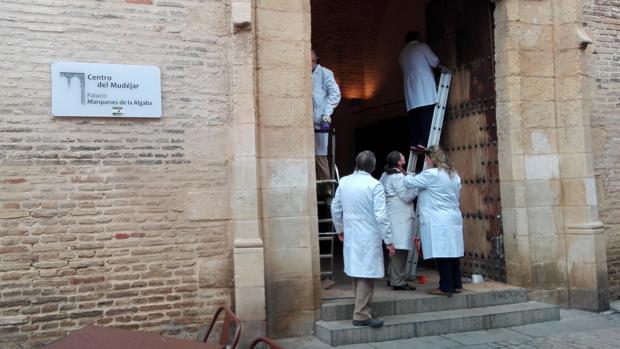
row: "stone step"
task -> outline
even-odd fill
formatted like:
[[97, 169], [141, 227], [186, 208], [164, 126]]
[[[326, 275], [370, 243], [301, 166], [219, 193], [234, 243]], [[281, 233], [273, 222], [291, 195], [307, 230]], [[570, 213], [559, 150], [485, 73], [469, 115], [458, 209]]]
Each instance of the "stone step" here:
[[[388, 299], [383, 299], [375, 297], [372, 307], [374, 314], [379, 317], [448, 310], [491, 306], [526, 302], [528, 299], [527, 290], [523, 288], [513, 288], [515, 289], [496, 290], [481, 292], [471, 292], [465, 291], [461, 294], [455, 294], [451, 297], [434, 296], [410, 291], [399, 291], [398, 296], [403, 299], [396, 299], [392, 297]], [[353, 301], [346, 301], [330, 302], [322, 304], [321, 309], [321, 320], [326, 321], [351, 320], [354, 306]]]
[[408, 338], [439, 335], [443, 334], [518, 326], [527, 324], [559, 320], [560, 315], [558, 306], [532, 301], [520, 303], [464, 309], [449, 310], [401, 315], [386, 316], [381, 318], [384, 322], [383, 327], [375, 329], [367, 327], [359, 327], [353, 326], [351, 320], [329, 321], [317, 321], [315, 325], [315, 333], [318, 338], [329, 345], [334, 346], [404, 339]]

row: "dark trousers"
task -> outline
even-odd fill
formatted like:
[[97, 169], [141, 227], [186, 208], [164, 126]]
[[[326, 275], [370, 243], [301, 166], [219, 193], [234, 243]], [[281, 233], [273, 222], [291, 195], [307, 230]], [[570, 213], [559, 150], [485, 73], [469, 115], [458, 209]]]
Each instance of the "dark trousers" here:
[[434, 111], [435, 105], [431, 105], [414, 108], [408, 111], [408, 115], [410, 127], [410, 145], [413, 146], [421, 145], [425, 147], [428, 145], [428, 139], [432, 124], [432, 119]]
[[439, 286], [441, 291], [449, 293], [453, 293], [454, 289], [462, 289], [462, 285], [460, 265], [460, 258], [436, 258], [436, 260], [440, 277]]

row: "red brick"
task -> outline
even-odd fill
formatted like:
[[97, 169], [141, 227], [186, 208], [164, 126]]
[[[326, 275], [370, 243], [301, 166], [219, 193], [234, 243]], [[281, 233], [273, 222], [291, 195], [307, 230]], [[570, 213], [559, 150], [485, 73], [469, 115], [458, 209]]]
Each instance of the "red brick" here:
[[20, 253], [27, 252], [28, 250], [26, 247], [22, 246], [14, 246], [10, 247], [0, 247], [0, 254]]
[[125, 239], [129, 238], [130, 235], [125, 233], [117, 233], [119, 234], [114, 234], [114, 238], [119, 239]]
[[7, 179], [0, 181], [0, 183], [9, 184], [17, 184], [26, 182], [26, 179], [24, 178], [9, 178], [11, 179]]

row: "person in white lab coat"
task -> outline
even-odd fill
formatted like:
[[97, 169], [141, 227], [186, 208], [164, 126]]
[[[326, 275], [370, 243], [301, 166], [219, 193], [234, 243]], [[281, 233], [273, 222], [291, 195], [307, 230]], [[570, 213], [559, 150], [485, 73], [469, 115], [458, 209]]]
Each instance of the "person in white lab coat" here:
[[363, 151], [356, 156], [356, 169], [354, 173], [341, 179], [332, 203], [331, 211], [334, 225], [341, 241], [343, 241], [344, 270], [347, 275], [353, 279], [353, 287], [355, 302], [353, 317], [353, 325], [362, 326], [379, 327], [383, 325], [383, 321], [371, 317], [371, 302], [374, 290], [374, 279], [384, 277], [384, 271], [382, 244], [382, 239], [391, 257], [395, 251], [392, 242], [392, 236], [390, 224], [386, 210], [384, 189], [380, 182], [373, 178], [371, 174], [376, 164], [376, 159], [373, 153], [369, 151]]
[[408, 253], [414, 248], [414, 238], [417, 243], [417, 231], [414, 231], [415, 225], [415, 212], [412, 204], [417, 195], [417, 190], [413, 189], [406, 189], [403, 184], [405, 175], [404, 165], [406, 164], [405, 157], [399, 151], [393, 151], [387, 155], [385, 170], [380, 179], [385, 189], [387, 213], [389, 218], [392, 231], [392, 240], [396, 250], [395, 255], [390, 258], [389, 265], [389, 285], [395, 290], [415, 290], [416, 288], [408, 284], [405, 276], [405, 272]]
[[418, 190], [418, 199], [421, 242], [424, 259], [436, 258], [440, 276], [439, 288], [432, 290], [430, 294], [450, 296], [454, 293], [460, 293], [462, 288], [459, 258], [464, 256], [463, 227], [462, 214], [459, 207], [461, 180], [455, 170], [450, 166], [446, 155], [439, 146], [432, 146], [425, 152], [425, 160], [428, 168], [417, 175], [406, 175], [403, 187]]
[[[312, 61], [313, 101], [313, 121], [315, 136], [315, 153], [316, 175], [317, 179], [322, 180], [326, 180], [330, 179], [330, 173], [328, 159], [329, 128], [332, 121], [331, 116], [340, 102], [341, 96], [339, 88], [335, 80], [332, 71], [324, 67], [319, 64], [319, 59], [314, 50], [311, 51]], [[331, 196], [331, 187], [323, 185], [319, 189], [319, 196]]]
[[437, 90], [433, 69], [438, 67], [447, 72], [447, 68], [441, 66], [438, 58], [432, 51], [429, 46], [421, 41], [421, 37], [419, 33], [415, 31], [411, 31], [406, 34], [405, 41], [406, 45], [401, 51], [399, 58], [399, 62], [403, 73], [406, 105], [410, 126], [410, 144], [413, 150], [418, 151], [423, 151], [427, 145], [435, 105], [438, 101]]

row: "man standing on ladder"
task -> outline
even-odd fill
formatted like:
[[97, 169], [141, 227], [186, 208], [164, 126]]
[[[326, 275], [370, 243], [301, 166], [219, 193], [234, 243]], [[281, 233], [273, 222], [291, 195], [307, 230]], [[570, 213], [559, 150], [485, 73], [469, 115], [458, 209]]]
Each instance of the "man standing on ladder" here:
[[[331, 116], [334, 110], [339, 104], [341, 96], [339, 88], [334, 78], [334, 74], [328, 69], [319, 64], [319, 59], [314, 50], [311, 51], [312, 61], [313, 101], [313, 120], [315, 136], [315, 149], [316, 175], [318, 180], [327, 180], [331, 179], [329, 163], [328, 162], [328, 149], [330, 126], [332, 121]], [[317, 187], [319, 197], [324, 197], [328, 202], [332, 195], [331, 186], [326, 185]]]
[[441, 67], [442, 72], [448, 72], [447, 68], [440, 65], [440, 61], [427, 44], [421, 42], [421, 37], [419, 33], [415, 31], [411, 31], [406, 34], [405, 41], [406, 45], [400, 53], [399, 62], [403, 72], [406, 106], [408, 114], [410, 126], [410, 143], [412, 150], [419, 152], [423, 152], [427, 146], [428, 139], [435, 105], [438, 101], [437, 88], [433, 72], [433, 68]]

